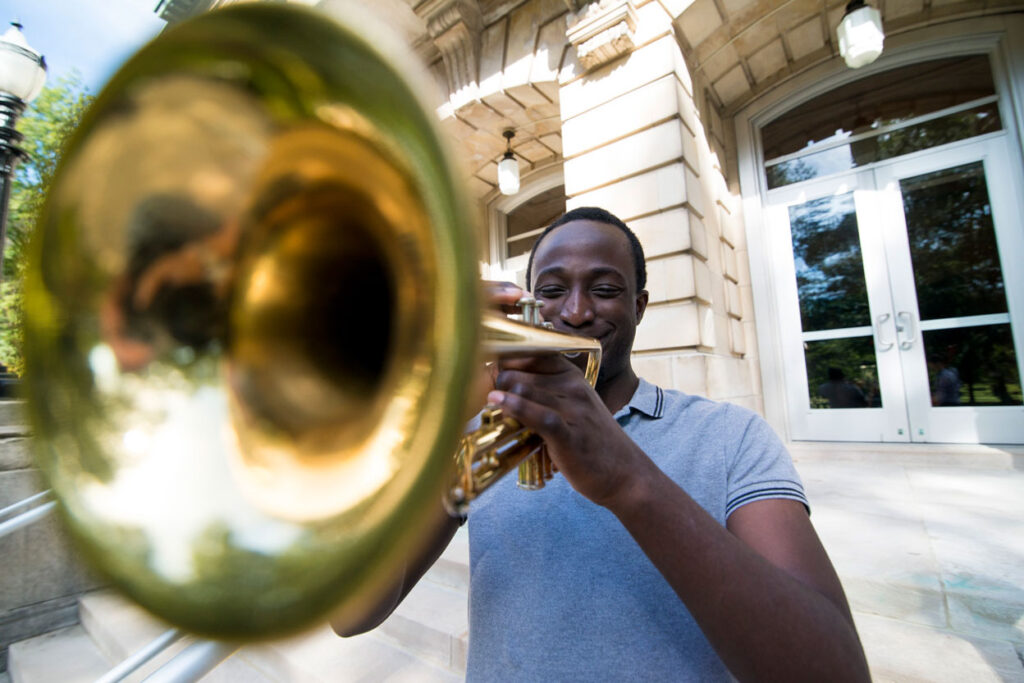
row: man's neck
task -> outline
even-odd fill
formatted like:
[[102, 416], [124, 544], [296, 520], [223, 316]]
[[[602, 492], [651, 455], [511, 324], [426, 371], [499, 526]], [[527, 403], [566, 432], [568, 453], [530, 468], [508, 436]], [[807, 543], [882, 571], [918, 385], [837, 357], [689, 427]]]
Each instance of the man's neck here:
[[639, 379], [630, 365], [619, 373], [605, 381], [600, 376], [595, 389], [610, 412], [614, 414], [629, 402], [638, 387]]

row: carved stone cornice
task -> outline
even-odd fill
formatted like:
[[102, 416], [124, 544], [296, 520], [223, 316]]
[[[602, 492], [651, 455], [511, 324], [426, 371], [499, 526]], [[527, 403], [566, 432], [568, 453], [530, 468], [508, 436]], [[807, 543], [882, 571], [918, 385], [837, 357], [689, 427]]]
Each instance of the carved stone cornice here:
[[576, 49], [578, 61], [584, 69], [591, 70], [609, 62], [633, 49], [637, 20], [635, 8], [631, 0], [602, 0], [591, 3], [582, 9], [570, 23], [566, 33], [568, 39]]
[[154, 12], [169, 24], [174, 24], [213, 8], [219, 5], [218, 0], [159, 0]]
[[416, 14], [425, 20], [430, 37], [441, 54], [445, 66], [450, 94], [457, 99], [466, 99], [477, 87], [481, 38], [483, 22], [478, 2], [474, 0], [428, 0], [415, 7]]

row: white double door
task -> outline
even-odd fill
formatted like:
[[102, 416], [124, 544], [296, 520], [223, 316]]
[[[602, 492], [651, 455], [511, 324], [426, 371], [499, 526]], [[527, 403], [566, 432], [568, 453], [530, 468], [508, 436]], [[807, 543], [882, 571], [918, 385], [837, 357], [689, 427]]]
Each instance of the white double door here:
[[839, 176], [784, 187], [767, 194], [766, 216], [781, 339], [790, 434], [797, 440], [898, 441], [965, 443], [1024, 443], [1024, 409], [1021, 392], [1024, 333], [1024, 227], [1020, 176], [1005, 147], [1006, 135], [999, 134], [916, 154]]

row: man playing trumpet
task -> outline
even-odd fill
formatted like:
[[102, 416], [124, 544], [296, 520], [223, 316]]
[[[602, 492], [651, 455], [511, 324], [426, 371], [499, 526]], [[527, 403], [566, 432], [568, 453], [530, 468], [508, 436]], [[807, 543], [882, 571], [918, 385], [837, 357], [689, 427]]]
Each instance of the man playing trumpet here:
[[[619, 219], [602, 209], [582, 208], [566, 213], [540, 236], [532, 250], [526, 278], [546, 320], [557, 330], [600, 340], [603, 355], [596, 387], [591, 388], [573, 361], [561, 355], [501, 361], [486, 400], [542, 437], [549, 456], [560, 473], [541, 493], [519, 493], [508, 477], [474, 500], [469, 515], [471, 560], [469, 680], [729, 680], [868, 680], [867, 666], [841, 585], [809, 521], [803, 488], [784, 447], [764, 421], [746, 409], [656, 387], [635, 375], [630, 359], [635, 333], [647, 306], [645, 259], [637, 238]], [[386, 617], [446, 546], [459, 522], [443, 522], [437, 543], [421, 561], [409, 567], [390, 604], [353, 632], [370, 629]], [[492, 285], [489, 294], [494, 306], [512, 305], [524, 293], [513, 285]]]

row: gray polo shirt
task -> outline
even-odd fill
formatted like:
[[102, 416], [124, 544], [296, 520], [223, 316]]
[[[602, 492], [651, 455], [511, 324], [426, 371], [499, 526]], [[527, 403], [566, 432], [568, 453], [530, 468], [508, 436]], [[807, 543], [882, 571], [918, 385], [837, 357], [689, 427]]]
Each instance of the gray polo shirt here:
[[[682, 602], [613, 514], [578, 494], [558, 475], [542, 491], [518, 491], [512, 477], [505, 477], [471, 505], [469, 518], [471, 555], [469, 681], [615, 681], [627, 679], [689, 681], [732, 680]], [[737, 507], [764, 498], [787, 498], [806, 504], [803, 488], [787, 452], [770, 427], [756, 414], [740, 407], [660, 388], [642, 380], [631, 401], [614, 416], [627, 434], [721, 525]]]

